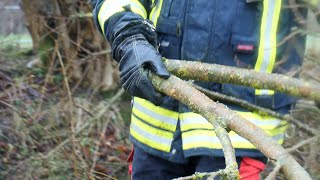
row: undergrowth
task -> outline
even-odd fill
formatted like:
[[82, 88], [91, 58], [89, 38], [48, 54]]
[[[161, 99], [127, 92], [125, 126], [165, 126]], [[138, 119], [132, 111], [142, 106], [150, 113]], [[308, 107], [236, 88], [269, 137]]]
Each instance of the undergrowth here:
[[53, 71], [52, 75], [47, 73], [39, 65], [31, 68], [26, 67], [29, 61], [33, 61], [36, 57], [29, 54], [15, 54], [16, 49], [1, 49], [1, 54], [12, 54], [12, 56], [1, 56], [0, 76], [0, 179], [112, 179], [116, 177], [120, 179], [127, 179], [126, 175], [127, 167], [126, 159], [131, 150], [131, 146], [127, 138], [130, 113], [130, 97], [118, 89], [111, 92], [100, 93], [90, 89], [78, 88], [69, 93], [62, 75]]

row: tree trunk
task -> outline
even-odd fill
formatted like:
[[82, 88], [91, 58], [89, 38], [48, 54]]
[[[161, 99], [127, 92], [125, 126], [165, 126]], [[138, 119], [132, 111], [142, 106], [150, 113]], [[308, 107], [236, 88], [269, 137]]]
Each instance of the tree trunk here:
[[26, 25], [31, 35], [33, 42], [34, 51], [38, 53], [39, 57], [44, 68], [49, 68], [49, 64], [58, 64], [55, 48], [62, 56], [69, 82], [76, 84], [86, 85], [95, 89], [103, 90], [107, 90], [117, 87], [119, 80], [116, 65], [112, 60], [108, 45], [95, 27], [91, 14], [91, 9], [90, 4], [80, 0], [21, 0], [21, 7], [25, 14]]

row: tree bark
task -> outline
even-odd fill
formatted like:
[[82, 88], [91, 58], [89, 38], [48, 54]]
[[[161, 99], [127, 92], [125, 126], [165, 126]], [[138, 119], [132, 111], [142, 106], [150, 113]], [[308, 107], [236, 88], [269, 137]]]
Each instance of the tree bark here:
[[269, 89], [284, 93], [289, 95], [311, 99], [316, 101], [320, 101], [320, 85], [315, 83], [310, 83], [283, 75], [279, 74], [271, 74], [258, 72], [251, 70], [239, 68], [220, 65], [197, 62], [177, 60], [166, 60], [165, 64], [168, 70], [179, 77], [185, 79], [190, 79], [202, 81], [222, 83], [226, 84], [227, 83], [246, 86], [251, 87], [258, 89]]

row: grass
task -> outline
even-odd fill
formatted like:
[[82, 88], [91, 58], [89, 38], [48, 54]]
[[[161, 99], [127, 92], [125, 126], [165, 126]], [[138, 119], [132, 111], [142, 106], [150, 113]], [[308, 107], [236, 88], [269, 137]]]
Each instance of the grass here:
[[8, 60], [13, 59], [22, 58], [31, 53], [32, 51], [32, 40], [29, 34], [24, 34], [22, 35], [7, 35], [9, 36], [0, 35], [0, 55], [4, 57], [1, 58], [5, 58]]
[[29, 34], [15, 35], [17, 34], [11, 34], [6, 36], [4, 35], [0, 35], [0, 47], [3, 47], [0, 49], [7, 47], [12, 47], [17, 48], [15, 47], [24, 48], [32, 48], [32, 40]]

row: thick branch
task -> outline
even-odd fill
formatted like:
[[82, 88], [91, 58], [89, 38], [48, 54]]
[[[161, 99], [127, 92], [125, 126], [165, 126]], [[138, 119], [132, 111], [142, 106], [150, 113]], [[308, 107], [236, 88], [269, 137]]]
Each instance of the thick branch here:
[[251, 111], [254, 111], [261, 115], [270, 115], [277, 118], [291, 122], [300, 128], [309, 133], [313, 135], [315, 135], [319, 134], [319, 131], [311, 127], [306, 124], [301, 123], [301, 122], [290, 115], [288, 114], [281, 114], [266, 108], [252, 104], [247, 101], [233, 97], [222, 94], [217, 92], [211, 91], [196, 85], [192, 85], [199, 90], [205, 94], [213, 100], [217, 101], [221, 101], [234, 104], [244, 108]]
[[294, 96], [320, 101], [320, 85], [318, 84], [305, 82], [301, 80], [278, 74], [272, 74], [257, 72], [253, 70], [249, 70], [245, 69], [226, 66], [214, 64], [210, 64], [198, 62], [185, 61], [177, 60], [166, 60], [165, 64], [168, 70], [181, 78], [197, 80], [202, 81], [208, 81], [220, 83], [227, 83], [252, 87], [258, 89], [269, 89], [273, 90]]
[[225, 124], [229, 128], [234, 131], [238, 134], [251, 142], [258, 149], [265, 155], [269, 158], [277, 161], [281, 163], [284, 172], [288, 178], [293, 180], [304, 179], [304, 180], [311, 179], [309, 175], [282, 146], [278, 144], [261, 129], [252, 123], [241, 117], [234, 112], [228, 109], [225, 105], [218, 103], [214, 102], [202, 93], [197, 90], [188, 83], [172, 75], [167, 81], [159, 77], [152, 75], [151, 78], [153, 84], [159, 91], [172, 97], [187, 105], [195, 112], [199, 113], [211, 122], [218, 121], [222, 124]]
[[[216, 118], [215, 114], [212, 113], [212, 107], [210, 103], [206, 105], [204, 103], [202, 107], [197, 106], [204, 101], [208, 102], [212, 101], [206, 96], [189, 85], [184, 87], [184, 84], [188, 84], [183, 81], [179, 81], [177, 77], [172, 76], [169, 81], [164, 81], [156, 76], [152, 75], [151, 77], [156, 88], [160, 91], [179, 100], [181, 102], [189, 106], [193, 111], [198, 113], [202, 115], [213, 124], [214, 130], [222, 145], [226, 163], [227, 167], [230, 171], [234, 170], [231, 175], [230, 179], [236, 179], [238, 176], [238, 170], [236, 161], [235, 154], [231, 141], [225, 129], [220, 126], [225, 126], [222, 119]], [[173, 81], [177, 82], [176, 86], [172, 86], [175, 85]], [[182, 88], [185, 91], [181, 92]], [[192, 93], [196, 91], [199, 93]], [[200, 93], [202, 96], [197, 95]]]

